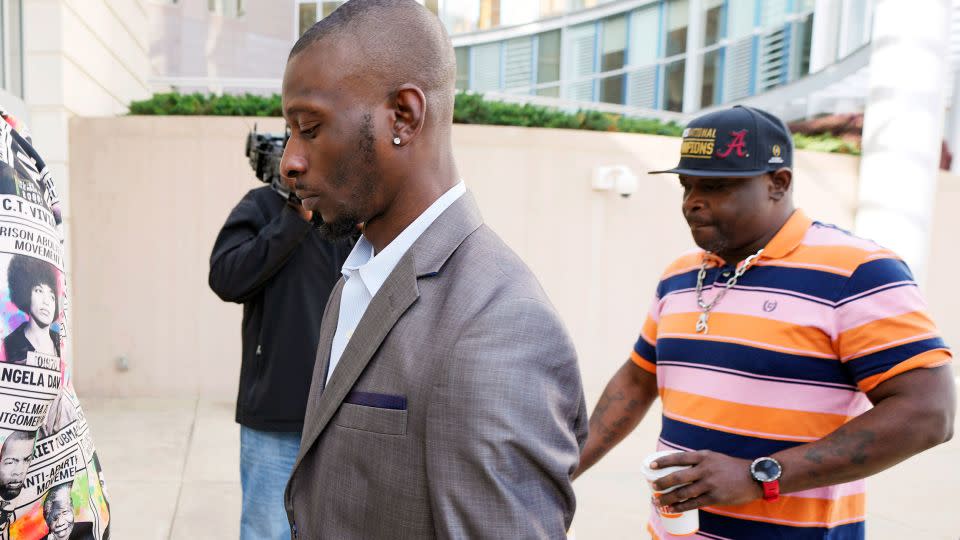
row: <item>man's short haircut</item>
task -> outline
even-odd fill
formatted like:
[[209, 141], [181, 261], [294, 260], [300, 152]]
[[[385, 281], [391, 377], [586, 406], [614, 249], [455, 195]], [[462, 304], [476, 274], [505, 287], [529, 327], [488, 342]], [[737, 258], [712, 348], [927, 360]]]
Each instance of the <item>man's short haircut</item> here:
[[349, 40], [356, 67], [351, 75], [382, 86], [388, 96], [403, 84], [413, 84], [421, 88], [427, 97], [428, 113], [434, 123], [451, 124], [456, 81], [456, 59], [450, 38], [439, 18], [414, 0], [350, 0], [307, 30], [296, 43], [290, 53], [291, 59], [328, 38]]
[[54, 294], [56, 310], [54, 316], [55, 320], [59, 314], [58, 282], [56, 270], [51, 264], [45, 261], [24, 255], [16, 255], [11, 258], [7, 273], [11, 299], [18, 309], [29, 314], [33, 288], [38, 285], [43, 284], [47, 285]]
[[6, 448], [8, 442], [27, 441], [34, 442], [36, 432], [30, 432], [26, 431], [14, 430], [11, 434], [4, 439], [3, 443], [0, 447], [0, 456], [2, 456], [3, 452]]

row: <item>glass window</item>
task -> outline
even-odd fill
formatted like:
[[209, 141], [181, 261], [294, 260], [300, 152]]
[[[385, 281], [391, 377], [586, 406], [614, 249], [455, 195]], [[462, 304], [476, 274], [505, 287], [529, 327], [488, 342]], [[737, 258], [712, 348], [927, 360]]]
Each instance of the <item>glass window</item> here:
[[670, 63], [665, 66], [664, 108], [669, 111], [682, 112], [683, 104], [683, 93], [685, 69], [685, 60], [681, 60]]
[[722, 70], [722, 50], [718, 49], [704, 53], [703, 60], [703, 69], [701, 95], [701, 107], [705, 108], [721, 102], [720, 85]]
[[0, 0], [0, 88], [6, 88], [7, 84], [6, 70], [7, 66], [6, 56], [7, 54], [5, 43], [8, 32], [6, 27], [5, 8], [3, 0]]
[[560, 77], [561, 45], [561, 32], [558, 30], [540, 34], [537, 38], [538, 42], [537, 75], [537, 83], [540, 84], [559, 81]]
[[0, 0], [0, 88], [4, 88], [11, 94], [22, 97], [23, 93], [22, 82], [22, 7], [21, 0], [10, 0], [4, 1]]
[[792, 40], [790, 56], [790, 65], [789, 80], [792, 81], [801, 78], [809, 73], [811, 48], [812, 44], [813, 14], [809, 14], [802, 20], [793, 24]]
[[708, 47], [716, 43], [723, 37], [725, 12], [724, 14], [724, 0], [706, 0], [705, 5], [706, 9], [704, 46]]
[[243, 14], [242, 4], [241, 0], [208, 0], [208, 10], [212, 13], [229, 17], [236, 17]]
[[313, 2], [308, 3], [301, 3], [298, 7], [298, 25], [299, 35], [302, 35], [318, 20], [317, 15], [317, 4]]
[[[602, 25], [601, 72], [605, 72], [622, 69], [625, 64], [626, 56], [627, 28], [625, 15], [603, 21]], [[605, 78], [600, 81], [600, 100], [608, 103], [623, 104], [625, 97], [624, 84], [625, 80], [624, 74]]]
[[345, 3], [345, 0], [340, 0], [336, 1], [322, 1], [322, 13], [321, 18], [329, 16], [334, 11], [339, 7]]
[[473, 89], [480, 92], [491, 91], [499, 91], [501, 88], [501, 43], [493, 43], [491, 44], [480, 45], [472, 47], [473, 55], [471, 62]]
[[728, 0], [727, 21], [727, 37], [734, 40], [745, 37], [752, 34], [755, 25], [756, 9], [756, 0]]
[[556, 15], [563, 14], [566, 10], [566, 0], [540, 0], [539, 15], [542, 18], [550, 17]]
[[656, 4], [636, 10], [631, 14], [630, 29], [630, 42], [628, 59], [630, 66], [645, 66], [655, 63], [659, 55], [660, 26], [660, 19], [659, 6]]
[[689, 22], [689, 6], [687, 0], [668, 0], [666, 7], [666, 57], [672, 56], [686, 52], [687, 30]]
[[470, 52], [469, 47], [460, 47], [455, 49], [455, 54], [457, 69], [456, 89], [460, 90], [468, 90], [469, 86]]

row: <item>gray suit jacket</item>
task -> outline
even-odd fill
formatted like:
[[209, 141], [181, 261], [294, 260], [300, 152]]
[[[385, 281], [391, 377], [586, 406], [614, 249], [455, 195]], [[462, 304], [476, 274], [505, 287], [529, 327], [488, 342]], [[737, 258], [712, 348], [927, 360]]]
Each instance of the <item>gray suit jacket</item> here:
[[570, 476], [576, 468], [587, 429], [586, 406], [574, 348], [557, 314], [529, 269], [483, 222], [473, 197], [469, 192], [447, 209], [411, 247], [371, 302], [325, 389], [324, 381], [337, 322], [343, 281], [336, 286], [325, 312], [299, 456], [285, 493], [285, 506], [297, 539], [563, 538], [576, 506]]

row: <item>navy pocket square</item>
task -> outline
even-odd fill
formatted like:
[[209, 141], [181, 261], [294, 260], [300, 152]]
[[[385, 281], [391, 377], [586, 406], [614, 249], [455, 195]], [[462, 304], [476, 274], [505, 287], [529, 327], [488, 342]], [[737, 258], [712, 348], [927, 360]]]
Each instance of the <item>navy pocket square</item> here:
[[407, 400], [405, 396], [394, 395], [357, 391], [351, 391], [344, 400], [344, 403], [379, 408], [397, 410], [407, 410]]

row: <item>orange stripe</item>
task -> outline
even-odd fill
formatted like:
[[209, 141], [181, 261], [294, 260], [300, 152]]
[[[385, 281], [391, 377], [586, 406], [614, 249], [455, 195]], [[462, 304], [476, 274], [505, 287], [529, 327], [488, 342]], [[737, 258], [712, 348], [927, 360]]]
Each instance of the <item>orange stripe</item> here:
[[836, 348], [844, 362], [906, 343], [935, 336], [937, 332], [936, 326], [928, 314], [922, 311], [916, 311], [897, 316], [876, 320], [848, 330], [842, 333], [837, 337]]
[[641, 331], [641, 336], [650, 344], [655, 346], [657, 339], [658, 324], [648, 314]]
[[815, 440], [830, 434], [847, 421], [847, 416], [834, 414], [792, 410], [744, 404], [717, 399], [663, 387], [661, 392], [664, 414], [669, 417], [682, 417], [685, 422], [698, 423], [723, 431], [773, 439], [806, 440]]
[[683, 255], [671, 263], [666, 269], [661, 277], [661, 280], [698, 268], [701, 266], [703, 258], [703, 252], [692, 252]]
[[820, 265], [835, 268], [838, 274], [849, 276], [857, 269], [872, 252], [859, 249], [850, 246], [836, 245], [801, 245], [786, 256], [775, 261], [764, 261], [765, 265], [775, 265], [779, 262]]
[[639, 367], [655, 375], [656, 375], [657, 371], [656, 365], [640, 356], [636, 351], [631, 351], [631, 360]]
[[864, 519], [865, 511], [865, 495], [861, 493], [834, 499], [822, 499], [788, 496], [782, 496], [776, 501], [771, 502], [759, 500], [739, 506], [707, 507], [703, 510], [713, 513], [758, 521], [816, 527], [831, 527]]
[[[828, 335], [813, 327], [799, 326], [791, 323], [745, 315], [726, 313], [712, 313], [709, 318], [709, 332], [704, 338], [724, 342], [740, 342], [724, 338], [731, 338], [753, 342], [761, 346], [768, 345], [773, 349], [788, 349], [801, 355], [805, 352], [830, 357], [834, 356], [833, 346]], [[668, 315], [661, 318], [659, 326], [659, 335], [672, 334], [691, 334], [691, 338], [696, 339], [695, 329], [699, 313], [681, 313]]]
[[660, 538], [656, 533], [653, 528], [651, 523], [648, 520], [647, 526], [647, 530], [653, 540], [660, 540]]
[[865, 393], [870, 392], [883, 382], [892, 378], [897, 375], [914, 369], [923, 368], [934, 368], [949, 364], [952, 358], [952, 353], [946, 349], [934, 349], [922, 353], [902, 362], [885, 372], [874, 375], [861, 380], [858, 384], [859, 388]]

